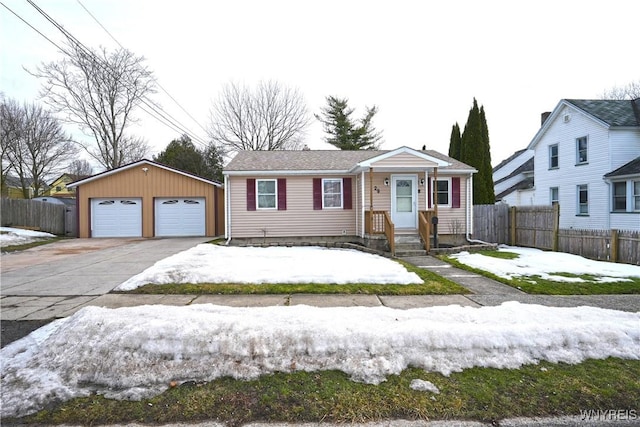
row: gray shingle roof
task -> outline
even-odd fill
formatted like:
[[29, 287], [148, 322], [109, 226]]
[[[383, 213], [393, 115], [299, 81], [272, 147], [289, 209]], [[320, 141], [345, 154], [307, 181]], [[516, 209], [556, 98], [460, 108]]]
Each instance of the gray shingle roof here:
[[586, 100], [566, 99], [566, 101], [578, 108], [612, 126], [640, 126], [640, 99], [632, 100]]
[[[224, 169], [225, 172], [272, 171], [348, 171], [358, 163], [389, 152], [390, 150], [359, 150], [355, 151], [331, 150], [306, 150], [301, 151], [239, 151]], [[449, 162], [450, 166], [439, 168], [441, 170], [473, 170], [474, 168], [447, 156], [432, 150], [421, 151], [430, 156]]]
[[607, 178], [619, 176], [636, 175], [636, 174], [640, 175], [640, 157], [637, 158], [611, 172], [604, 175]]

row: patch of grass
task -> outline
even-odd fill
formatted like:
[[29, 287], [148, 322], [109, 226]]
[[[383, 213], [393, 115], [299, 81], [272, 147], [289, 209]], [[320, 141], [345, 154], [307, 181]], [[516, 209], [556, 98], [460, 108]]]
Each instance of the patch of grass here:
[[496, 258], [505, 259], [515, 259], [519, 257], [519, 254], [511, 252], [506, 251], [492, 250], [483, 250], [475, 252], [475, 253]]
[[613, 294], [640, 294], [640, 278], [636, 277], [629, 277], [627, 281], [622, 281], [606, 283], [598, 282], [597, 276], [587, 275], [577, 275], [566, 273], [554, 273], [552, 274], [567, 277], [577, 277], [582, 278], [585, 282], [562, 282], [544, 279], [537, 275], [507, 279], [496, 275], [490, 272], [472, 267], [462, 263], [455, 259], [445, 255], [440, 255], [438, 258], [453, 265], [458, 268], [473, 272], [505, 284], [519, 289], [529, 294], [550, 295], [590, 295]]
[[[579, 415], [581, 410], [608, 408], [637, 410], [640, 399], [640, 362], [610, 358], [605, 360], [589, 360], [577, 365], [542, 363], [512, 370], [473, 368], [447, 377], [417, 369], [408, 369], [377, 386], [351, 382], [344, 373], [335, 371], [280, 373], [263, 376], [253, 381], [241, 381], [225, 378], [208, 383], [186, 383], [171, 389], [156, 397], [138, 402], [109, 400], [95, 395], [66, 402], [20, 420], [3, 420], [3, 424], [71, 424], [90, 425], [137, 422], [146, 424], [209, 421], [222, 422], [232, 426], [250, 422], [368, 422], [397, 419], [420, 420], [456, 419], [495, 422], [504, 418]], [[440, 389], [440, 395], [412, 390], [409, 385], [414, 378], [430, 381]]]
[[368, 284], [364, 283], [346, 284], [324, 284], [310, 283], [288, 284], [244, 284], [228, 283], [166, 284], [160, 285], [148, 284], [126, 293], [147, 294], [277, 294], [293, 294], [297, 293], [316, 294], [358, 294], [381, 295], [432, 295], [465, 294], [470, 293], [469, 290], [454, 282], [425, 269], [422, 269], [401, 260], [395, 260], [406, 268], [410, 272], [415, 272], [425, 283], [412, 285], [392, 284]]
[[1, 252], [13, 252], [20, 251], [47, 244], [59, 241], [68, 238], [66, 237], [54, 237], [47, 239], [39, 240], [28, 243], [18, 245], [4, 246], [0, 248]]

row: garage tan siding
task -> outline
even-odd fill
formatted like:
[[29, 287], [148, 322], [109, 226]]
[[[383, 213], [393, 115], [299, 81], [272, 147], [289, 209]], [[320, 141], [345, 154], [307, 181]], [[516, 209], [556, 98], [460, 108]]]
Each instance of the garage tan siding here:
[[[231, 197], [231, 218], [230, 222], [232, 238], [258, 237], [302, 237], [355, 235], [356, 213], [355, 202], [352, 209], [335, 209], [313, 210], [313, 178], [329, 178], [326, 176], [303, 176], [287, 177], [283, 176], [269, 177], [268, 179], [286, 178], [287, 210], [267, 210], [257, 209], [253, 211], [247, 210], [247, 179], [263, 179], [264, 177], [257, 176], [235, 177], [228, 178], [228, 187], [225, 191], [230, 191]], [[355, 177], [350, 177], [352, 181], [352, 202], [356, 192]]]
[[[207, 236], [216, 236], [214, 185], [150, 164], [141, 164], [140, 167], [134, 167], [99, 178], [81, 185], [79, 195], [79, 237], [90, 237], [90, 200], [94, 198], [142, 198], [143, 202], [142, 211], [142, 237], [154, 237], [154, 197], [206, 197], [206, 230]], [[146, 174], [141, 168], [148, 168]]]

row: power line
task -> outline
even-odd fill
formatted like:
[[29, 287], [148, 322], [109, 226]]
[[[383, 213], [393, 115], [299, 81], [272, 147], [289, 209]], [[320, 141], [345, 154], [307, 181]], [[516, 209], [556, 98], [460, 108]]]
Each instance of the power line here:
[[[70, 45], [75, 46], [75, 49], [95, 62], [95, 64], [101, 67], [107, 72], [111, 72], [107, 64], [99, 58], [87, 47], [38, 6], [31, 0], [26, 0], [30, 5], [64, 35]], [[189, 135], [190, 133], [180, 122], [164, 111], [160, 108], [154, 105], [147, 97], [143, 97], [140, 101], [144, 104], [158, 116], [155, 115], [146, 109], [139, 105], [140, 109], [149, 115], [174, 131]], [[0, 2], [4, 7], [66, 55], [73, 58], [73, 55], [50, 39], [19, 15], [8, 7], [2, 2]], [[194, 141], [204, 146], [208, 145], [205, 141], [195, 135], [190, 135]], [[158, 109], [162, 110], [162, 113], [158, 111]]]
[[[156, 83], [161, 90], [186, 114], [206, 133], [207, 131], [178, 101], [177, 101], [157, 80]], [[84, 5], [80, 0], [76, 0], [80, 5], [93, 19], [121, 48], [126, 49], [105, 27]]]

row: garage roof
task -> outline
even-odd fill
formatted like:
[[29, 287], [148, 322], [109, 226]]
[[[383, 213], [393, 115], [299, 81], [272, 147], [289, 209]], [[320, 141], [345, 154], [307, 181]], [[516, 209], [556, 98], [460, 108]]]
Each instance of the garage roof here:
[[142, 166], [147, 164], [182, 175], [222, 188], [223, 186], [221, 183], [204, 178], [169, 166], [153, 161], [147, 159], [143, 159], [138, 161], [110, 170], [76, 181], [66, 185], [67, 188], [74, 188], [92, 181], [104, 178], [128, 169]]

